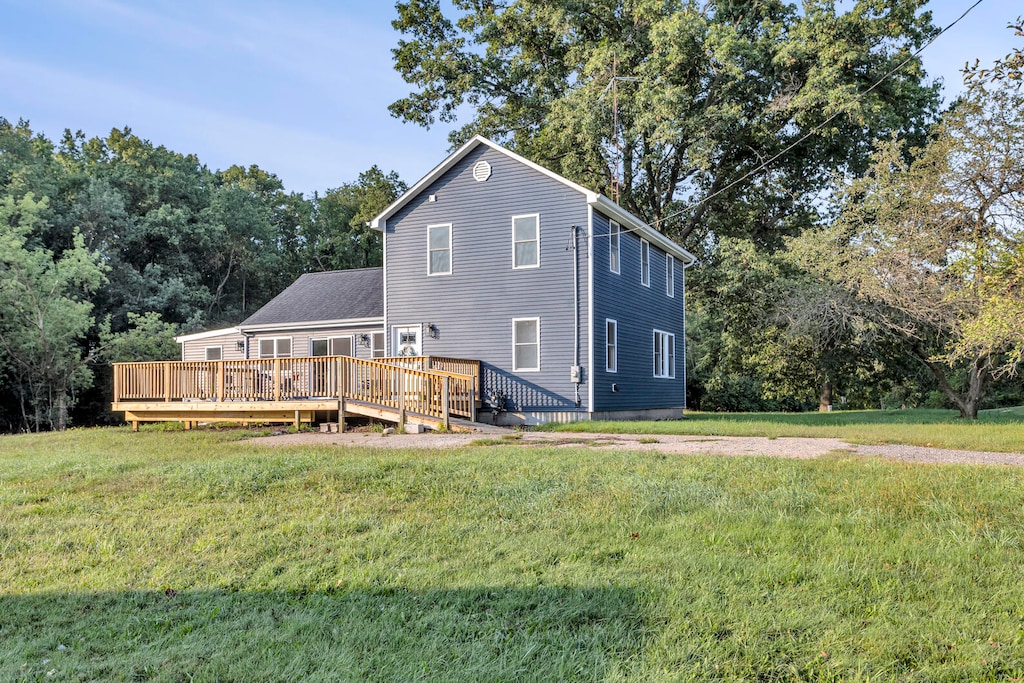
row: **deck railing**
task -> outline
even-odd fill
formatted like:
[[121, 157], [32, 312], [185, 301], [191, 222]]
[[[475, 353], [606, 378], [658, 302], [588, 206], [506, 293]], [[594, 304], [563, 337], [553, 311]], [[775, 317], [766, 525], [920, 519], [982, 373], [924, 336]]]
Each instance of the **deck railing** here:
[[441, 372], [458, 375], [468, 375], [474, 378], [473, 387], [477, 398], [481, 397], [480, 390], [480, 361], [476, 360], [434, 356], [409, 356], [405, 357], [379, 358], [378, 360], [413, 369]]
[[[474, 419], [478, 395], [479, 362], [442, 359], [444, 369], [422, 368], [432, 364], [419, 358], [363, 360], [344, 356], [320, 356], [316, 357], [219, 361], [179, 361], [114, 363], [114, 403], [137, 401], [287, 401], [320, 398], [351, 399], [379, 405], [393, 410], [414, 412], [444, 419], [450, 414]], [[447, 368], [474, 369], [474, 374], [456, 372]]]

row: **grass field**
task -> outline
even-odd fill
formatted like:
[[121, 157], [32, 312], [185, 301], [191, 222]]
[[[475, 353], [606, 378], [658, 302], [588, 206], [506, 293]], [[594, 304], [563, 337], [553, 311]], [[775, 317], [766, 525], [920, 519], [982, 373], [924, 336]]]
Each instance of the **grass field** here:
[[955, 411], [943, 410], [835, 411], [827, 413], [687, 413], [686, 419], [655, 422], [581, 422], [548, 427], [565, 431], [595, 431], [613, 433], [646, 433], [739, 436], [795, 437], [825, 437], [842, 438], [852, 443], [869, 444], [893, 443], [957, 449], [1020, 453], [1024, 451], [1024, 408], [1006, 408], [981, 412], [978, 421], [961, 420]]
[[275, 680], [520, 681], [844, 680], [917, 681], [1012, 680], [1024, 677], [1024, 473], [1013, 468], [909, 465], [844, 455], [814, 461], [695, 457], [558, 448], [470, 447], [446, 453], [330, 448], [275, 448], [237, 443], [237, 432], [104, 429], [0, 438], [0, 680], [263, 681]]

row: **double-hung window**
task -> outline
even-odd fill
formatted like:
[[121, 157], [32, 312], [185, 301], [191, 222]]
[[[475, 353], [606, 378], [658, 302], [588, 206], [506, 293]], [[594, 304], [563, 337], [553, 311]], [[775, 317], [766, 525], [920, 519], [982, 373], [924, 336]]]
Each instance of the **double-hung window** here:
[[610, 319], [606, 319], [606, 371], [612, 373], [617, 372], [617, 321]]
[[675, 292], [674, 281], [674, 264], [675, 260], [673, 256], [669, 254], [666, 254], [666, 293], [668, 297], [674, 297]]
[[382, 332], [374, 332], [371, 336], [371, 355], [373, 358], [384, 357], [386, 352], [385, 349], [385, 334]]
[[260, 358], [278, 358], [291, 357], [292, 337], [281, 337], [279, 338], [263, 338], [259, 339], [259, 350]]
[[539, 245], [539, 213], [530, 215], [513, 216], [512, 220], [513, 236], [513, 269], [539, 267], [540, 254]]
[[617, 274], [620, 273], [620, 225], [614, 221], [609, 221], [609, 265], [610, 271]]
[[452, 225], [448, 224], [428, 226], [428, 275], [450, 274], [452, 270]]
[[675, 374], [675, 335], [671, 333], [658, 330], [654, 330], [653, 339], [653, 376], [661, 378], [674, 378]]
[[539, 318], [528, 318], [526, 319], [513, 319], [513, 371], [540, 371], [540, 341]]
[[641, 239], [640, 260], [641, 258], [641, 284], [646, 287], [650, 287], [650, 246], [648, 241]]

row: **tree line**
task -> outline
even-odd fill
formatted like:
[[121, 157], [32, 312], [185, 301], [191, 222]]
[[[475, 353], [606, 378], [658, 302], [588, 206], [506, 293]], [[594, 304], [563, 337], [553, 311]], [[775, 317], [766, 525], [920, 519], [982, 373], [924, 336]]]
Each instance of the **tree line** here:
[[109, 400], [109, 361], [176, 358], [174, 334], [237, 324], [304, 272], [380, 265], [380, 236], [366, 228], [364, 223], [406, 189], [396, 175], [373, 167], [348, 184], [308, 197], [285, 190], [280, 178], [255, 166], [212, 171], [193, 155], [182, 155], [138, 137], [127, 128], [93, 139], [66, 130], [58, 144], [33, 131], [28, 122], [0, 119], [0, 427], [5, 431], [51, 429], [103, 420]]

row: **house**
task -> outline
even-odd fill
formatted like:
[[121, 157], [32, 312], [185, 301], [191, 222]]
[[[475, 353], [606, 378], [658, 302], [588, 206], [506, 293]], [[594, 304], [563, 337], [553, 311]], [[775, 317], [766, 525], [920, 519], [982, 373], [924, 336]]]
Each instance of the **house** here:
[[303, 274], [290, 286], [236, 327], [184, 335], [175, 338], [182, 346], [182, 361], [240, 360], [250, 358], [305, 357], [312, 356], [345, 356], [361, 358], [377, 358], [385, 355], [385, 342], [383, 330], [383, 271], [379, 267]]
[[481, 418], [505, 424], [534, 424], [550, 421], [678, 417], [685, 406], [685, 269], [696, 261], [690, 253], [608, 199], [479, 136], [468, 141], [369, 223], [383, 234], [384, 268], [305, 275], [236, 328], [182, 336], [183, 359], [262, 358], [338, 355], [370, 358], [408, 356], [472, 359], [479, 362]]

